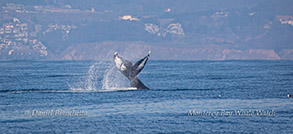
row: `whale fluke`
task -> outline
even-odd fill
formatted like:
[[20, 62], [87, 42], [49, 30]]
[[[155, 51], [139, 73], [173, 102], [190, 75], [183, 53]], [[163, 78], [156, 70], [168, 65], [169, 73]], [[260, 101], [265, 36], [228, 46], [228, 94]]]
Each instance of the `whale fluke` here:
[[118, 56], [118, 54], [116, 51], [114, 54], [114, 61], [115, 65], [121, 73], [129, 79], [131, 87], [133, 87], [139, 89], [150, 89], [142, 83], [137, 77], [137, 76], [142, 70], [146, 64], [149, 58], [151, 51], [149, 51], [148, 55], [143, 58], [135, 63], [134, 65], [129, 61], [123, 59], [122, 57]]

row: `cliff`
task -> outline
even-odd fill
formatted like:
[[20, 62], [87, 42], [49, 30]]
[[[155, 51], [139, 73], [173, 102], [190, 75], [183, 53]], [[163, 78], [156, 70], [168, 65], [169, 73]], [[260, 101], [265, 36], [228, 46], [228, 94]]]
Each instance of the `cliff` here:
[[138, 58], [144, 55], [147, 51], [152, 50], [153, 59], [196, 60], [219, 60], [244, 59], [249, 60], [253, 59], [264, 60], [292, 60], [293, 56], [292, 52], [293, 48], [293, 9], [289, 6], [293, 4], [292, 0], [275, 1], [275, 0], [260, 1], [248, 0], [239, 0], [239, 2], [231, 3], [231, 0], [213, 1], [204, 1], [200, 0], [184, 1], [175, 0], [161, 1], [152, 1], [146, 0], [138, 1], [132, 0], [128, 1], [90, 0], [86, 0], [82, 3], [77, 1], [54, 1], [50, 2], [46, 0], [30, 1], [24, 2], [17, 0], [4, 0], [0, 5], [0, 60], [39, 59], [49, 60], [54, 59], [82, 60], [89, 59], [111, 59], [114, 52], [116, 51], [130, 58]]
[[151, 59], [164, 60], [257, 60], [280, 60], [280, 59], [284, 60], [292, 58], [292, 51], [286, 50], [280, 54], [284, 54], [280, 57], [274, 50], [266, 49], [251, 49], [243, 50], [220, 48], [199, 48], [195, 49], [187, 48], [174, 48], [158, 46], [150, 45], [138, 42], [129, 43], [129, 42], [105, 42], [101, 43], [81, 44], [76, 46], [72, 46], [65, 50], [57, 59], [72, 60], [112, 60], [114, 52], [118, 52], [122, 56], [128, 59], [132, 60], [140, 58], [146, 55], [149, 50], [153, 51], [152, 52]]

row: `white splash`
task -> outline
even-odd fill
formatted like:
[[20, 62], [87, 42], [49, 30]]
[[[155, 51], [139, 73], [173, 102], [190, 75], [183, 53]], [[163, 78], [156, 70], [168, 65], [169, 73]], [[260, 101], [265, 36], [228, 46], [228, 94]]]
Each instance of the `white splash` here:
[[85, 85], [85, 90], [96, 90], [98, 75], [98, 66], [97, 68], [98, 63], [94, 63], [96, 64], [91, 65], [89, 70], [88, 71], [87, 79]]
[[111, 62], [99, 61], [101, 62], [97, 62], [90, 66], [86, 76], [81, 78], [80, 82], [75, 83], [72, 85], [73, 84], [68, 84], [70, 91], [87, 92], [93, 92], [91, 91], [98, 92], [107, 92], [111, 91], [130, 90], [136, 90], [136, 88], [131, 88], [127, 79], [115, 66], [112, 62]]
[[128, 85], [128, 81], [125, 76], [122, 75], [122, 73], [120, 73], [118, 69], [114, 68], [116, 67], [112, 65], [112, 66], [105, 71], [104, 76], [102, 82], [102, 89], [105, 90], [113, 90], [124, 89], [129, 87]]

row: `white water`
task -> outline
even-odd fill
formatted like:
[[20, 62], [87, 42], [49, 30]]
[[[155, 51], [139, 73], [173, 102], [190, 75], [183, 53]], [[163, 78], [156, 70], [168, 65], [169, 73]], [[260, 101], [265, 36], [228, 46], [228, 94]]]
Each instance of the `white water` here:
[[96, 82], [98, 78], [98, 69], [97, 67], [98, 63], [94, 63], [96, 64], [91, 65], [89, 71], [88, 69], [87, 78], [85, 84], [85, 90], [96, 90], [97, 82]]
[[130, 87], [128, 86], [128, 82], [129, 83], [125, 76], [123, 76], [123, 75], [114, 65], [112, 66], [105, 71], [104, 76], [102, 82], [102, 89], [107, 89], [105, 90], [114, 89], [122, 89]]
[[90, 66], [90, 67], [87, 73], [87, 76], [81, 79], [79, 83], [75, 84], [68, 84], [70, 88], [71, 91], [82, 91], [80, 92], [87, 91], [91, 91], [106, 92], [111, 91], [130, 90], [136, 90], [136, 88], [132, 88], [129, 86], [129, 82], [127, 78], [112, 64], [102, 61], [98, 62], [97, 62]]

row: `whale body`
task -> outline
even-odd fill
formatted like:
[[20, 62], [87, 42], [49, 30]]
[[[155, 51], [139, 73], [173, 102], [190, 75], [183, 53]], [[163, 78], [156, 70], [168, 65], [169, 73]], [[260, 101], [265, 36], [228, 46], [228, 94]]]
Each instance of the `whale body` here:
[[115, 65], [122, 74], [127, 77], [130, 82], [131, 87], [133, 87], [137, 89], [150, 89], [142, 83], [142, 81], [137, 78], [137, 76], [142, 70], [146, 64], [149, 58], [151, 52], [149, 51], [148, 55], [138, 61], [133, 65], [130, 61], [125, 60], [121, 57], [117, 55], [119, 54], [116, 52], [115, 51], [114, 58], [114, 63]]

